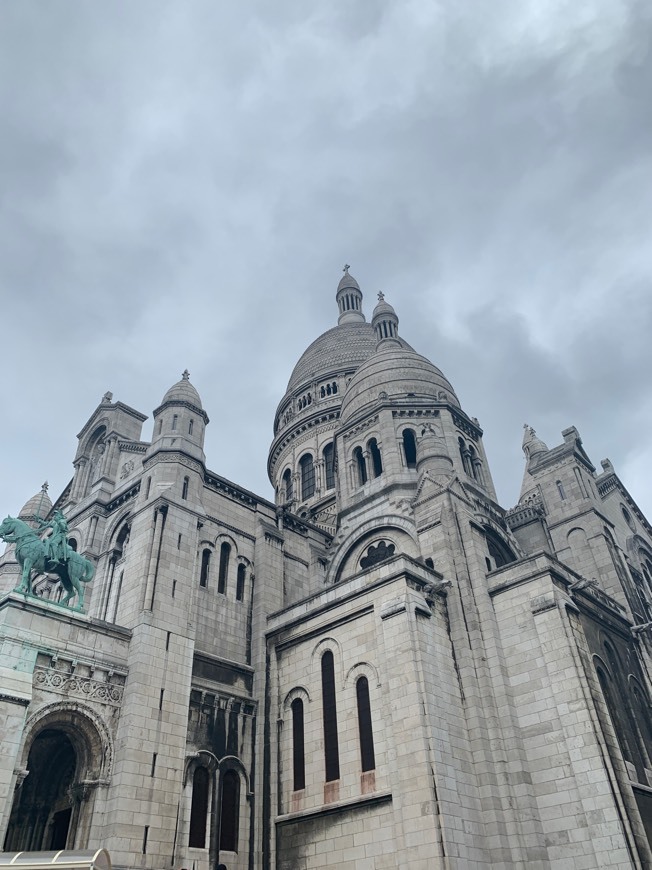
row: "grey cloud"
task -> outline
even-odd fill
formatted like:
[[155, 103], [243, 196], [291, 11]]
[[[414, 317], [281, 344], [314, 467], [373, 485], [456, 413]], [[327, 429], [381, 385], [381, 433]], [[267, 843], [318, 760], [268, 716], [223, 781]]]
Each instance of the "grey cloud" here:
[[405, 337], [448, 373], [468, 410], [483, 423], [498, 490], [506, 504], [516, 499], [521, 474], [520, 429], [526, 419], [551, 443], [569, 423], [577, 424], [596, 463], [605, 453], [627, 465], [643, 449], [652, 403], [645, 375], [650, 363], [650, 145], [652, 122], [645, 108], [652, 63], [650, 14], [644, 2], [545, 4], [512, 0], [491, 4], [333, 2], [312, 7], [288, 2], [225, 7], [208, 2], [38, 5], [27, 0], [0, 9], [0, 107], [6, 128], [0, 147], [0, 291], [3, 301], [3, 359], [13, 376], [5, 386], [3, 510], [16, 511], [47, 475], [56, 489], [66, 484], [77, 432], [106, 389], [147, 413], [187, 365], [211, 418], [206, 445], [211, 468], [266, 495], [265, 459], [275, 409], [295, 361], [311, 340], [336, 322], [334, 291], [345, 259], [362, 285], [368, 316], [380, 288], [397, 308]]

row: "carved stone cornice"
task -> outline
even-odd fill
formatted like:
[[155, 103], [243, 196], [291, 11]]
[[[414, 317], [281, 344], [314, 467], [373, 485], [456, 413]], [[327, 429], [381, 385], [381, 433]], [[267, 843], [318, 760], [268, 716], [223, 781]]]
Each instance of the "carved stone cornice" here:
[[93, 701], [118, 707], [122, 704], [124, 689], [124, 683], [111, 682], [112, 671], [105, 671], [102, 676], [95, 677], [95, 672], [87, 676], [79, 675], [72, 672], [63, 671], [55, 667], [48, 667], [37, 665], [34, 671], [33, 683], [34, 687], [64, 695], [71, 698], [75, 697], [89, 701]]

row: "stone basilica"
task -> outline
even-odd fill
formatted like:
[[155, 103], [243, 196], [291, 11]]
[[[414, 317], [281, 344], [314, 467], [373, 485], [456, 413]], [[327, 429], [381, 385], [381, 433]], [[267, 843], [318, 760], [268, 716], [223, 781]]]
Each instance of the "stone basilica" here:
[[0, 829], [6, 851], [106, 847], [116, 867], [178, 870], [340, 868], [355, 870], [523, 868], [652, 868], [652, 718], [649, 705], [652, 629], [652, 529], [606, 459], [597, 471], [572, 425], [551, 449], [527, 426], [524, 438], [525, 468], [519, 504], [508, 510], [497, 503], [479, 422], [467, 414], [446, 376], [402, 339], [395, 310], [380, 296], [370, 323], [364, 318], [360, 288], [347, 269], [337, 289], [338, 323], [310, 344], [295, 366], [275, 417], [267, 470], [276, 494], [274, 504], [209, 471], [202, 446], [209, 417], [186, 371], [154, 410], [152, 442], [140, 439], [145, 415], [107, 394], [80, 431], [72, 481], [53, 505], [43, 489], [18, 514], [33, 538], [47, 536], [47, 519], [65, 515], [69, 546], [95, 566], [82, 608], [62, 605], [60, 585], [51, 574], [33, 574], [33, 594], [19, 593], [20, 567], [11, 542], [0, 562]]

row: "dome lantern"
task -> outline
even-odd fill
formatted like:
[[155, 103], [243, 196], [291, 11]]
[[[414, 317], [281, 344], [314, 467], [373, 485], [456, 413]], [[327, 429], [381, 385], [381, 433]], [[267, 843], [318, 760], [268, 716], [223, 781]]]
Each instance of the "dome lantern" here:
[[344, 274], [338, 285], [336, 296], [340, 314], [339, 313], [338, 324], [358, 322], [365, 322], [365, 318], [362, 310], [362, 293], [358, 284], [355, 278], [349, 274], [349, 265], [346, 263], [343, 270]]
[[372, 318], [372, 323], [378, 346], [383, 342], [388, 342], [399, 344], [398, 333], [398, 326], [399, 320], [395, 311], [391, 305], [385, 301], [384, 293], [378, 292], [378, 303], [374, 310]]

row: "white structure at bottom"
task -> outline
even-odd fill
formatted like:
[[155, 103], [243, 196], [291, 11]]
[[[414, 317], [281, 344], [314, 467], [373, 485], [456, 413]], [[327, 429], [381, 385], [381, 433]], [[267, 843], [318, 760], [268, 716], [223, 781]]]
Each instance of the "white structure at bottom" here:
[[53, 577], [35, 581], [36, 598], [17, 594], [18, 568], [11, 545], [0, 560], [0, 830], [5, 851], [107, 848], [117, 868], [306, 870], [310, 868], [480, 870], [486, 868], [581, 870], [652, 867], [652, 720], [649, 701], [652, 610], [652, 529], [606, 459], [597, 473], [572, 426], [551, 450], [526, 426], [524, 481], [519, 505], [506, 511], [497, 502], [478, 421], [466, 413], [445, 375], [401, 338], [395, 310], [381, 297], [370, 324], [364, 318], [360, 288], [347, 269], [337, 291], [339, 323], [312, 343], [298, 361], [276, 415], [268, 468], [277, 498], [273, 504], [208, 470], [202, 445], [208, 416], [186, 371], [155, 410], [152, 442], [140, 440], [144, 415], [106, 394], [81, 431], [72, 482], [52, 505], [44, 489], [19, 514], [35, 527], [56, 508], [65, 513], [72, 546], [97, 566], [82, 613], [59, 606]]

